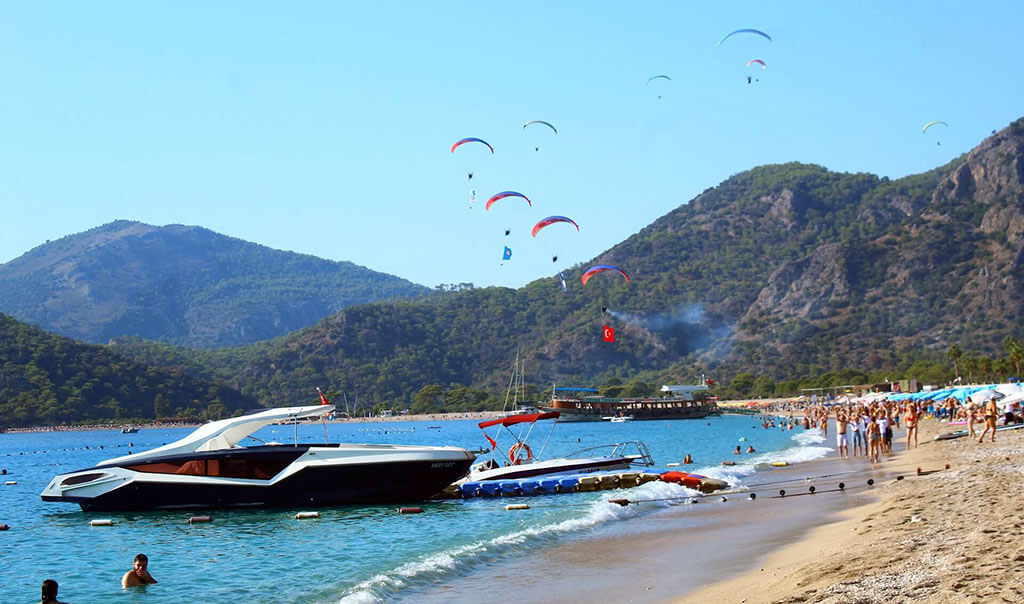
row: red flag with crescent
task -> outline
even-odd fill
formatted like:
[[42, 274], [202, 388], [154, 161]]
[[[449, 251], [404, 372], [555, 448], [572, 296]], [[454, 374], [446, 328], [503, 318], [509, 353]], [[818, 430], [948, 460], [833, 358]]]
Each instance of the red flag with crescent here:
[[329, 402], [319, 388], [317, 388], [317, 390], [319, 397], [321, 401], [321, 405], [327, 405], [331, 404]]
[[607, 325], [603, 325], [603, 340], [606, 342], [615, 342], [615, 336], [614, 329]]

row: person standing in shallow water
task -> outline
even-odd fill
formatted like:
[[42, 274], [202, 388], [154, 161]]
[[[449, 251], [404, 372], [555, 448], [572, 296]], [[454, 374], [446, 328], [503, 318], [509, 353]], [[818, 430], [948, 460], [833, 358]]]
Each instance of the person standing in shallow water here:
[[148, 557], [144, 554], [139, 553], [135, 558], [133, 562], [133, 569], [124, 574], [122, 581], [122, 587], [126, 588], [128, 587], [158, 583], [148, 571]]

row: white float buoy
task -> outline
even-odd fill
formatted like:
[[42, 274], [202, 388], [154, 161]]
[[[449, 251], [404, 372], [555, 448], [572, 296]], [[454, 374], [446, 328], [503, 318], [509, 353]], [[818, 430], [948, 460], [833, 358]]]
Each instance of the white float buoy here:
[[313, 519], [320, 518], [320, 512], [300, 512], [295, 514], [295, 519]]
[[109, 519], [93, 519], [95, 520], [90, 520], [89, 525], [92, 526], [113, 526], [114, 524], [113, 520]]
[[212, 517], [207, 515], [208, 516], [193, 516], [189, 518], [188, 523], [190, 524], [203, 523], [207, 523], [212, 522]]
[[529, 509], [530, 506], [527, 504], [509, 504], [504, 507], [506, 511], [518, 510], [522, 510]]

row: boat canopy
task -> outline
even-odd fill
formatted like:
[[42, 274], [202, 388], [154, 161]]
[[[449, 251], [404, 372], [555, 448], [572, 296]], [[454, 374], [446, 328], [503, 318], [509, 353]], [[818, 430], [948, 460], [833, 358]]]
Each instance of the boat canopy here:
[[334, 411], [335, 405], [317, 405], [313, 406], [290, 407], [270, 409], [252, 414], [210, 422], [200, 427], [182, 439], [151, 450], [104, 461], [99, 465], [115, 464], [168, 455], [205, 451], [231, 449], [244, 439], [265, 426], [275, 423], [322, 416]]
[[556, 387], [554, 390], [557, 392], [592, 392], [596, 393], [600, 391], [596, 388], [578, 387]]
[[507, 426], [525, 423], [534, 423], [539, 420], [557, 418], [561, 414], [558, 412], [547, 412], [543, 413], [521, 414], [485, 421], [478, 424], [481, 429], [496, 425], [500, 425]]

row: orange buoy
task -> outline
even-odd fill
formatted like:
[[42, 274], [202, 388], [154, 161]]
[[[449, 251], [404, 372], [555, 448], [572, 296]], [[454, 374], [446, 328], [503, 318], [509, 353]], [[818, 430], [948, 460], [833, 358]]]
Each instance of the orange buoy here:
[[419, 507], [402, 507], [398, 509], [398, 514], [418, 514], [423, 512], [423, 508]]
[[5, 531], [10, 529], [9, 525], [5, 524], [0, 524], [0, 531]]

